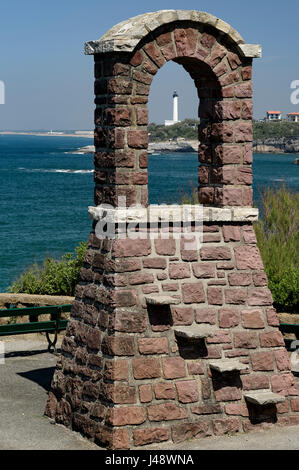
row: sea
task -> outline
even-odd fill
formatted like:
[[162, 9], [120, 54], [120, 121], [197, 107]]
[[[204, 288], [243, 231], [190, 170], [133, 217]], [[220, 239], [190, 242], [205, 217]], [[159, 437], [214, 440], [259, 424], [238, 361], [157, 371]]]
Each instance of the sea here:
[[[5, 292], [15, 279], [34, 262], [41, 263], [46, 256], [60, 257], [66, 252], [73, 252], [77, 244], [88, 239], [92, 221], [88, 217], [87, 207], [93, 205], [93, 155], [73, 153], [80, 148], [93, 143], [92, 139], [74, 137], [22, 135], [0, 135], [0, 292]], [[149, 154], [149, 203], [154, 204], [172, 204], [180, 201], [183, 193], [192, 191], [197, 185], [197, 155], [192, 153]], [[280, 154], [255, 154], [253, 163], [254, 185], [254, 199], [258, 206], [260, 192], [267, 186], [278, 186], [284, 183], [292, 190], [299, 191], [299, 166], [292, 163], [298, 155]]]

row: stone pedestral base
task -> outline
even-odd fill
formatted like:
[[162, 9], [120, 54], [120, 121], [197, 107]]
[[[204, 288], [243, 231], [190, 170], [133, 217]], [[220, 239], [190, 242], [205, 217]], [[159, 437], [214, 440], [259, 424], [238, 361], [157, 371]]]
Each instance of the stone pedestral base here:
[[[162, 227], [157, 229], [154, 238], [149, 231], [146, 238], [133, 240], [129, 238], [101, 241], [92, 233], [73, 304], [71, 317], [62, 346], [62, 350], [54, 376], [46, 410], [47, 415], [109, 449], [127, 449], [164, 441], [180, 442], [186, 439], [262, 428], [273, 424], [280, 425], [299, 424], [299, 402], [297, 390], [282, 336], [278, 329], [279, 322], [272, 304], [272, 299], [251, 222], [237, 221], [204, 221], [202, 245], [197, 249], [186, 249], [184, 238], [162, 239]], [[266, 405], [259, 395], [255, 404], [247, 400], [246, 396], [266, 391], [281, 395], [283, 402], [273, 395]]]

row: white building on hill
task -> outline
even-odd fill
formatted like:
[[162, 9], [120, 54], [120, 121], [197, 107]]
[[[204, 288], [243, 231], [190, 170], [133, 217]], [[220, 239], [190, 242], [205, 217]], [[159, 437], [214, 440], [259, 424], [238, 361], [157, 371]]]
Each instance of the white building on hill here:
[[290, 122], [297, 122], [298, 124], [299, 120], [299, 112], [294, 112], [292, 113], [288, 113], [287, 116], [287, 120]]
[[282, 113], [279, 111], [267, 111], [266, 121], [281, 121], [282, 119]]
[[171, 120], [165, 120], [165, 126], [169, 126], [177, 123], [181, 121], [178, 120], [178, 95], [176, 91], [174, 91], [173, 96], [173, 119]]

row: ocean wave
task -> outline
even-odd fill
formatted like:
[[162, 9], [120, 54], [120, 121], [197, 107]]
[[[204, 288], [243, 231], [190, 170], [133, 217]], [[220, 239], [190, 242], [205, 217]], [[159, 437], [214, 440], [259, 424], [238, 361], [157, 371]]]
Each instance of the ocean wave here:
[[68, 173], [83, 174], [87, 174], [95, 172], [93, 171], [95, 170], [85, 169], [76, 170], [72, 169], [31, 169], [19, 167], [18, 170], [22, 171], [31, 172], [51, 173]]
[[299, 177], [295, 176], [292, 177], [288, 176], [284, 176], [286, 177], [273, 179], [273, 181], [278, 182], [284, 182], [288, 184], [294, 182], [298, 181], [299, 179]]
[[95, 171], [93, 170], [54, 170], [54, 172], [61, 173], [68, 173], [83, 174], [87, 174], [92, 173]]
[[74, 150], [68, 151], [64, 151], [63, 154], [70, 155], [86, 155], [86, 153], [84, 152], [80, 152], [75, 149]]

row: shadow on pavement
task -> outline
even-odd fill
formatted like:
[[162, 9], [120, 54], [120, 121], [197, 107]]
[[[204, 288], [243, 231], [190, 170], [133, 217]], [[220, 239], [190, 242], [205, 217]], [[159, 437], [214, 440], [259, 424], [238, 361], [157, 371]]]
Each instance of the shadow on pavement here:
[[18, 375], [24, 378], [32, 381], [36, 383], [42, 387], [48, 392], [50, 389], [52, 378], [54, 373], [55, 367], [50, 367], [46, 368], [43, 368], [29, 371], [25, 372], [20, 372], [16, 375]]
[[49, 352], [47, 348], [43, 349], [29, 350], [18, 351], [15, 351], [5, 352], [5, 358], [10, 358], [15, 357], [13, 358], [20, 357], [28, 357], [36, 355], [48, 353], [53, 355], [54, 356], [58, 356], [60, 353], [60, 349], [58, 349], [54, 352]]

